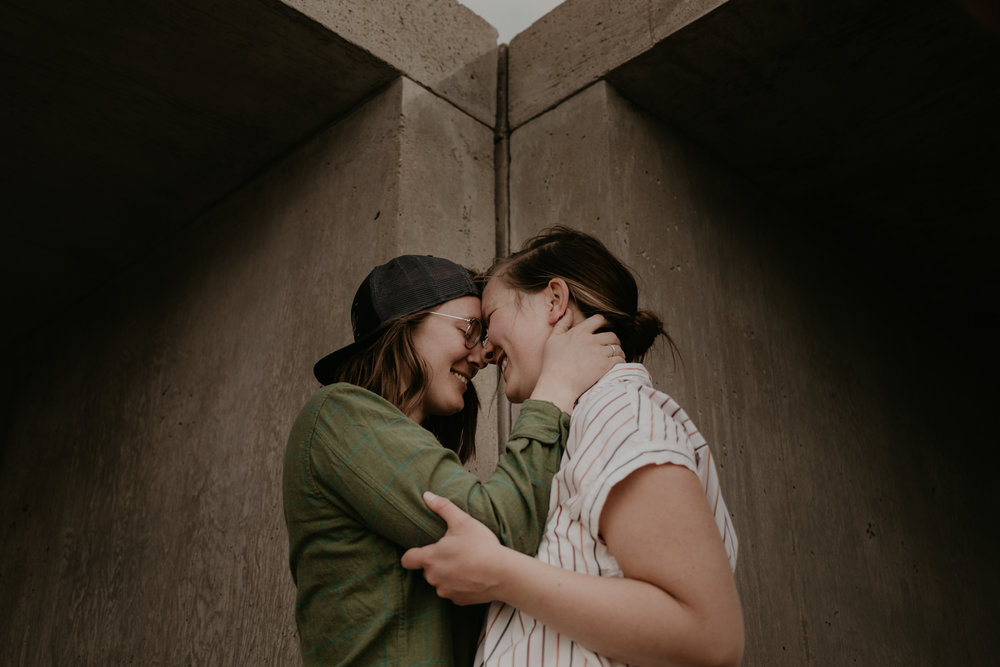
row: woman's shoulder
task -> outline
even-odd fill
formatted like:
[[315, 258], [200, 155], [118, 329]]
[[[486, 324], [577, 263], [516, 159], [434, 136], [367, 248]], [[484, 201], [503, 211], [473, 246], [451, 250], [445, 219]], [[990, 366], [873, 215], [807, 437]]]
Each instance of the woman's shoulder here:
[[385, 401], [385, 399], [370, 390], [357, 385], [345, 382], [338, 382], [325, 385], [316, 390], [311, 400], [329, 400], [333, 399], [342, 400], [354, 398], [371, 398], [376, 400]]
[[314, 397], [320, 397], [327, 398], [332, 397], [341, 398], [345, 398], [357, 396], [372, 396], [384, 400], [377, 394], [363, 387], [353, 384], [345, 382], [338, 382], [325, 385], [321, 387], [315, 392]]
[[290, 439], [307, 448], [336, 449], [357, 441], [358, 435], [364, 436], [378, 433], [380, 442], [395, 439], [433, 438], [433, 436], [407, 417], [394, 405], [374, 392], [359, 386], [347, 383], [335, 383], [322, 387], [314, 393], [299, 413], [293, 425]]
[[617, 365], [581, 397], [573, 414], [574, 418], [603, 421], [597, 417], [615, 414], [623, 417], [627, 415], [641, 421], [647, 420], [659, 414], [661, 418], [676, 421], [690, 430], [690, 419], [674, 398], [654, 386], [650, 373], [642, 363], [628, 363]]
[[319, 414], [327, 414], [331, 412], [350, 415], [359, 415], [374, 414], [393, 419], [399, 418], [404, 416], [397, 407], [381, 396], [365, 388], [349, 383], [342, 382], [326, 385], [320, 388], [312, 395], [303, 409], [304, 413]]
[[580, 397], [574, 415], [579, 411], [585, 413], [595, 409], [600, 410], [610, 402], [618, 400], [626, 400], [631, 403], [636, 393], [644, 388], [652, 388], [652, 383], [648, 370], [640, 363], [623, 363], [615, 366], [609, 371], [592, 387]]

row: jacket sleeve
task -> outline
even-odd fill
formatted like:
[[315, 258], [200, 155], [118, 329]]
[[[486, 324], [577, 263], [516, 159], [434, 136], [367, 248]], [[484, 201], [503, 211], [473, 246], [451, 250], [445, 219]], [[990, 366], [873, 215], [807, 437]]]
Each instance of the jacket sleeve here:
[[290, 437], [289, 452], [298, 452], [298, 461], [292, 466], [314, 501], [324, 499], [354, 517], [357, 522], [405, 548], [431, 543], [443, 536], [447, 525], [424, 504], [421, 493], [428, 490], [447, 498], [489, 527], [505, 545], [531, 555], [537, 550], [548, 511], [551, 479], [559, 465], [569, 428], [569, 416], [549, 402], [526, 401], [495, 473], [484, 483], [463, 468], [456, 454], [441, 445], [432, 435], [379, 396], [354, 385], [337, 384], [319, 391], [298, 416]]

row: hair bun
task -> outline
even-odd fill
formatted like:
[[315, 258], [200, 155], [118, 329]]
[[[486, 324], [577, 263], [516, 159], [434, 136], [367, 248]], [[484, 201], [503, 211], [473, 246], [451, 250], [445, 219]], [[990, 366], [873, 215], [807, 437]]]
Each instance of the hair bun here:
[[648, 310], [640, 309], [633, 318], [625, 333], [627, 340], [622, 341], [623, 347], [628, 359], [632, 361], [641, 361], [646, 353], [660, 335], [666, 336], [661, 319], [654, 313]]

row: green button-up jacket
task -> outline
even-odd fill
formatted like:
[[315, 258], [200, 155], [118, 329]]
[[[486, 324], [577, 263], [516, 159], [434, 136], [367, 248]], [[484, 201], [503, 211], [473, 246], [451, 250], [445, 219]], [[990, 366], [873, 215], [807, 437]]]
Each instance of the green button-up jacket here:
[[456, 455], [386, 400], [360, 387], [344, 383], [325, 386], [310, 399], [296, 419], [287, 444], [283, 478], [284, 511], [289, 537], [289, 563], [297, 587], [296, 620], [305, 665], [470, 665], [482, 615], [481, 607], [458, 607], [438, 597], [419, 571], [404, 570], [399, 561], [406, 549], [434, 542], [444, 534], [447, 525], [424, 505], [422, 493], [428, 490], [446, 497], [492, 529], [504, 545], [532, 555], [537, 549], [548, 512], [551, 477], [558, 468], [569, 427], [569, 416], [548, 402], [526, 401], [494, 476], [484, 483], [464, 469]]

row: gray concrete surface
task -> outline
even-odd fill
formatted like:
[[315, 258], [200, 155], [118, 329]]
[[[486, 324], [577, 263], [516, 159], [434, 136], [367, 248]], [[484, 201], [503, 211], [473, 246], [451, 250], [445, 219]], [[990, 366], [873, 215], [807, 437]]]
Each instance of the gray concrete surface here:
[[[184, 242], [163, 248], [142, 270], [78, 308], [71, 309], [22, 350], [20, 371], [5, 380], [15, 386], [4, 432], [2, 500], [4, 548], [0, 569], [0, 662], [7, 664], [211, 664], [215, 665], [296, 664], [298, 657], [293, 617], [294, 589], [290, 578], [280, 495], [280, 475], [285, 438], [299, 407], [317, 386], [310, 373], [313, 360], [350, 339], [349, 309], [354, 290], [372, 266], [403, 252], [433, 252], [479, 267], [492, 257], [492, 131], [410, 81], [400, 78], [386, 91], [251, 182], [201, 220]], [[495, 439], [487, 422], [480, 466], [491, 468]], [[486, 374], [478, 385], [487, 405], [494, 389]]]
[[[732, 0], [607, 74], [607, 79], [627, 98], [706, 148], [769, 195], [808, 210], [821, 201], [826, 203], [810, 221], [848, 237], [859, 253], [886, 263], [905, 289], [936, 299], [938, 307], [971, 310], [1000, 298], [998, 275], [992, 255], [1000, 240], [1000, 201], [995, 184], [1000, 175], [991, 158], [1000, 148], [1000, 132], [991, 129], [1000, 112], [1000, 39], [953, 2], [918, 0], [908, 3], [831, 3], [778, 0]], [[950, 230], [941, 234], [942, 220]]]
[[144, 262], [151, 249], [184, 232], [184, 227], [258, 173], [387, 84], [402, 72], [491, 127], [495, 115], [496, 31], [468, 9], [450, 0], [416, 4], [407, 2], [220, 1], [196, 7], [182, 0], [139, 3], [111, 0], [95, 8], [66, 0], [38, 3], [11, 0], [0, 5], [0, 69], [7, 91], [0, 117], [0, 143], [3, 147], [2, 188], [7, 224], [0, 228], [0, 278], [19, 287], [0, 296], [0, 308], [8, 314], [0, 342], [27, 336], [53, 314], [118, 278], [121, 272]]
[[[396, 252], [434, 254], [452, 259], [475, 270], [484, 270], [494, 258], [494, 220], [493, 130], [472, 119], [447, 102], [404, 78], [402, 94], [403, 123], [400, 135], [400, 190]], [[497, 389], [498, 374], [493, 366], [480, 372], [474, 380], [481, 403], [480, 423], [477, 435], [477, 455], [468, 468], [482, 477], [488, 477], [496, 466], [498, 447], [496, 423], [498, 411], [505, 406]]]
[[281, 0], [348, 41], [362, 46], [365, 50], [451, 102], [485, 124], [492, 126], [496, 113], [496, 29], [466, 7], [452, 0], [434, 0], [417, 3], [400, 0], [369, 2], [362, 0], [342, 0], [334, 3], [321, 0]]
[[626, 0], [610, 3], [603, 0], [567, 0], [510, 41], [509, 115], [511, 128], [515, 128], [646, 51], [678, 30], [709, 13], [729, 0]]
[[996, 646], [991, 627], [996, 611], [997, 578], [988, 565], [998, 552], [995, 544], [975, 527], [985, 494], [969, 488], [988, 479], [969, 472], [947, 443], [989, 437], [983, 425], [962, 422], [953, 400], [932, 408], [942, 386], [978, 406], [987, 383], [975, 373], [964, 373], [964, 382], [978, 384], [959, 390], [943, 366], [922, 357], [917, 374], [910, 353], [934, 349], [940, 330], [913, 331], [899, 315], [888, 291], [858, 263], [853, 280], [842, 278], [843, 250], [824, 236], [823, 229], [803, 229], [799, 221], [811, 211], [784, 207], [670, 128], [637, 110], [606, 83], [598, 83], [520, 128], [511, 137], [511, 238], [513, 247], [548, 224], [567, 224], [598, 235], [638, 273], [643, 305], [661, 313], [684, 359], [676, 368], [663, 344], [648, 362], [658, 386], [679, 400], [711, 443], [742, 546], [736, 575], [747, 624], [746, 665], [990, 664]]
[[[0, 494], [0, 662], [7, 664], [297, 664], [297, 651], [279, 485], [283, 441], [296, 411], [314, 387], [310, 364], [349, 336], [347, 309], [357, 284], [373, 265], [401, 252], [434, 252], [480, 268], [489, 262], [497, 238], [518, 242], [556, 221], [599, 234], [638, 271], [644, 304], [662, 313], [684, 356], [677, 368], [660, 349], [649, 362], [659, 385], [680, 399], [713, 444], [742, 544], [737, 579], [747, 619], [747, 665], [991, 665], [1000, 647], [990, 624], [998, 615], [991, 469], [995, 362], [986, 321], [996, 289], [990, 214], [998, 209], [993, 161], [970, 170], [971, 157], [998, 145], [988, 76], [997, 66], [994, 38], [951, 14], [961, 3], [826, 3], [750, 1], [568, 2], [511, 43], [509, 83], [510, 160], [493, 156], [494, 32], [455, 3], [223, 2], [200, 8], [169, 0], [148, 6], [5, 3], [0, 10], [5, 33], [0, 59], [12, 102], [3, 109], [7, 215], [2, 247], [13, 320], [4, 368]], [[482, 403], [478, 474], [489, 472], [496, 450], [494, 379], [477, 377]], [[794, 193], [772, 187], [804, 161], [824, 174], [842, 174], [829, 188]], [[853, 244], [840, 221], [871, 231], [869, 209], [879, 209], [889, 241], [872, 249]], [[842, 119], [879, 119], [861, 142], [827, 141], [823, 131]], [[937, 291], [906, 278], [902, 265], [925, 267]], [[807, 86], [810, 71], [827, 72], [829, 85]], [[850, 63], [849, 71], [811, 68], [823, 63]], [[827, 178], [789, 180], [812, 188]]]

